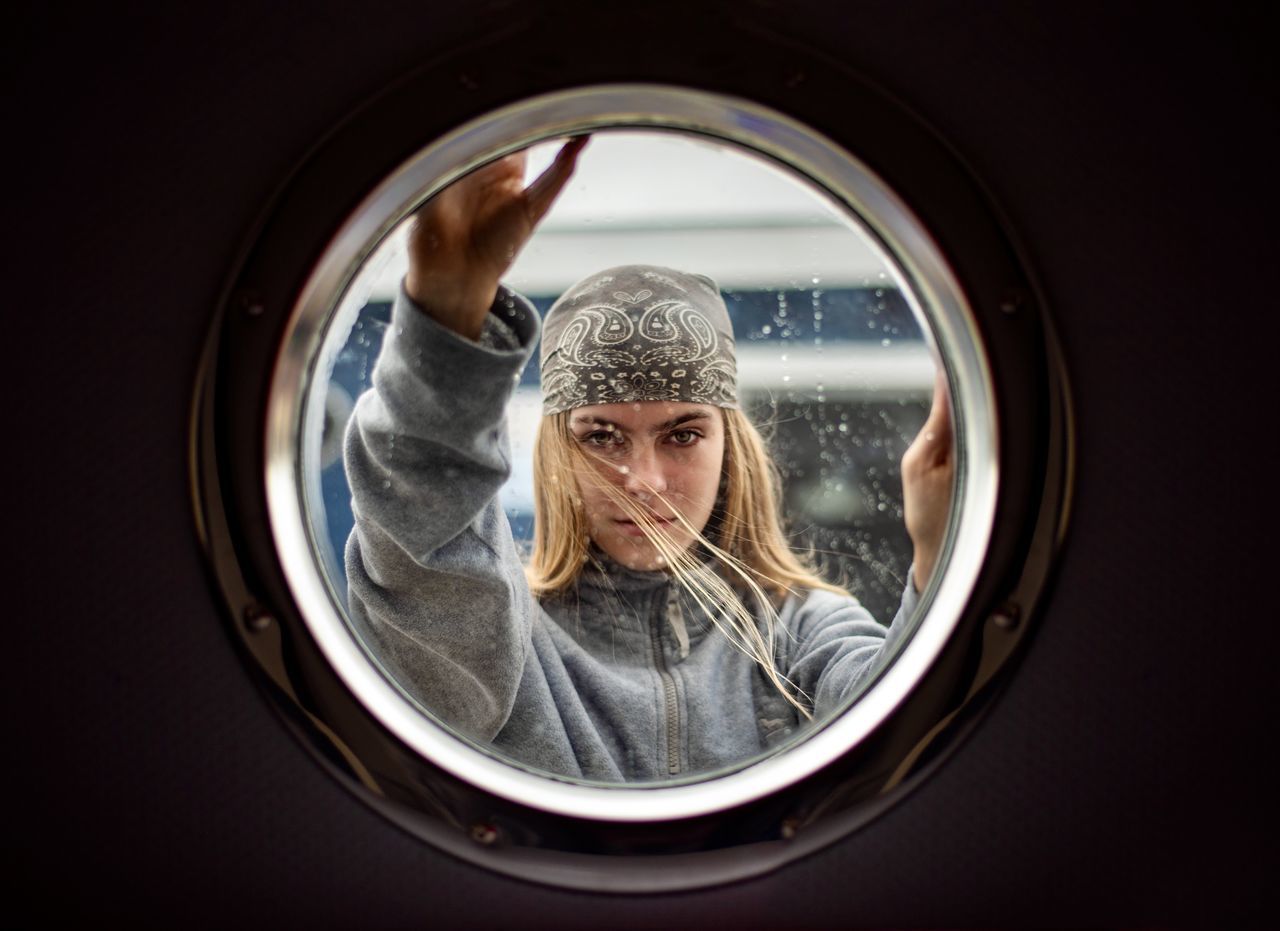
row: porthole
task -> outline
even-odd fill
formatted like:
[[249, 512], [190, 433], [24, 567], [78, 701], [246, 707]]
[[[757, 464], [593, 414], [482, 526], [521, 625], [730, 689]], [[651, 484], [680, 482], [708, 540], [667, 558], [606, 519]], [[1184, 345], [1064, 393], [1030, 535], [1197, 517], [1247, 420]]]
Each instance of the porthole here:
[[[293, 729], [353, 791], [413, 833], [473, 862], [526, 878], [592, 889], [657, 890], [726, 882], [772, 868], [856, 828], [916, 784], [975, 719], [1021, 642], [1063, 529], [1070, 454], [1065, 382], [1034, 290], [973, 186], [924, 133], [913, 138], [951, 171], [914, 187], [890, 184], [859, 155], [863, 127], [840, 140], [766, 103], [685, 86], [600, 84], [553, 90], [405, 130], [411, 88], [383, 101], [313, 157], [276, 204], [231, 288], [206, 359], [196, 404], [194, 474], [202, 536], [248, 661]], [[935, 382], [949, 399], [955, 471], [936, 570], [892, 627], [891, 642], [829, 712], [749, 751], [701, 757], [681, 726], [701, 719], [704, 736], [723, 719], [693, 705], [658, 721], [673, 765], [657, 775], [612, 778], [556, 766], [515, 745], [475, 736], [437, 688], [442, 676], [413, 677], [403, 643], [388, 647], [352, 609], [343, 550], [364, 504], [343, 466], [340, 438], [381, 354], [396, 327], [406, 225], [425, 202], [512, 153], [529, 151], [532, 178], [565, 138], [591, 135], [571, 185], [505, 280], [541, 310], [577, 277], [632, 262], [710, 276], [731, 320], [738, 373], [737, 406], [770, 429], [793, 540], [885, 623], [907, 587], [898, 471], [904, 449], [924, 423]], [[533, 468], [517, 456], [496, 527], [508, 538], [528, 533]], [[514, 394], [509, 420], [517, 453], [529, 444], [521, 431], [538, 417], [538, 388], [526, 375]], [[697, 689], [655, 662], [645, 673], [673, 708]], [[391, 432], [378, 457], [418, 456], [429, 437]], [[652, 630], [652, 656], [689, 647], [663, 620]], [[432, 466], [436, 500], [447, 498], [453, 459]], [[397, 539], [392, 553], [416, 568], [429, 559]], [[448, 653], [416, 632], [409, 648]], [[606, 735], [607, 749], [625, 757], [627, 739]], [[356, 560], [369, 559], [370, 542], [356, 534]], [[389, 495], [404, 474], [378, 473]], [[599, 730], [608, 715], [578, 708]], [[381, 584], [390, 569], [374, 565], [366, 574]], [[576, 684], [589, 672], [556, 667]], [[507, 623], [484, 610], [475, 623]], [[361, 142], [378, 154], [352, 159]]]

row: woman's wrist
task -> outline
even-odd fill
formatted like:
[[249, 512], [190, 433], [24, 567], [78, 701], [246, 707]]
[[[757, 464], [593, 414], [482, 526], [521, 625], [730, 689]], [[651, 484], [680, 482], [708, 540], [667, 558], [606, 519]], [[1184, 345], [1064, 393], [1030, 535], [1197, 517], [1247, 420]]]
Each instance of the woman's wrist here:
[[923, 592], [932, 577], [937, 558], [936, 553], [921, 552], [917, 549], [911, 572], [913, 584], [917, 592]]
[[404, 280], [405, 293], [415, 305], [439, 324], [472, 341], [478, 340], [483, 330], [485, 318], [493, 304], [497, 291], [497, 284], [478, 288], [449, 283], [437, 277], [423, 278], [410, 269]]

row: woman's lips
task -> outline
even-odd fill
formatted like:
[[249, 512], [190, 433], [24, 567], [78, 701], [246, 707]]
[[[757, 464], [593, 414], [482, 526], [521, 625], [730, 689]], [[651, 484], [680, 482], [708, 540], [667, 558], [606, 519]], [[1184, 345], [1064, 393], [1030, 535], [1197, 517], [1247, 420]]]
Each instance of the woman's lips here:
[[[615, 523], [623, 534], [635, 537], [641, 537], [645, 535], [644, 529], [639, 525], [633, 521], [628, 519], [616, 519]], [[653, 517], [651, 519], [653, 524], [660, 528], [665, 528], [674, 523], [674, 518], [665, 518]]]

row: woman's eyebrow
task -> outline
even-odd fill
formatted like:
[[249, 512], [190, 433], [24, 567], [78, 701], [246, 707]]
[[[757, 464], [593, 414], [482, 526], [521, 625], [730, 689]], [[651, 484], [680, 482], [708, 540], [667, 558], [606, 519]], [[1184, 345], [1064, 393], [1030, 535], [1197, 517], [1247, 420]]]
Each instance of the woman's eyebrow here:
[[[659, 424], [651, 428], [651, 432], [656, 433], [667, 431], [686, 423], [709, 419], [710, 414], [703, 411], [696, 411], [681, 415]], [[588, 415], [579, 415], [572, 419], [571, 426], [576, 427], [603, 428], [623, 431], [626, 429], [621, 425], [609, 420]]]
[[588, 416], [575, 416], [571, 422], [571, 426], [600, 427], [619, 429], [621, 428], [615, 423], [604, 419]]
[[707, 419], [710, 415], [705, 412], [698, 411], [685, 414], [661, 424], [654, 428], [654, 432], [659, 432], [672, 429], [677, 426], [694, 421]]

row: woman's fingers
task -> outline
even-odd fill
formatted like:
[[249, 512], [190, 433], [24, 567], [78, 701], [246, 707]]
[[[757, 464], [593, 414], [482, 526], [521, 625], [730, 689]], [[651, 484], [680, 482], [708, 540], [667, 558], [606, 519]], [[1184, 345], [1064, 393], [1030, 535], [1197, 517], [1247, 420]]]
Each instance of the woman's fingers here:
[[490, 162], [476, 169], [453, 183], [450, 188], [474, 195], [482, 195], [496, 186], [505, 186], [512, 189], [512, 193], [517, 193], [523, 181], [527, 160], [526, 150], [521, 150]]
[[939, 369], [935, 382], [930, 413], [903, 459], [904, 470], [910, 473], [906, 478], [918, 478], [931, 471], [950, 468], [953, 455], [954, 432], [949, 392], [945, 372]]
[[951, 414], [950, 397], [945, 372], [940, 368], [936, 376], [930, 412], [922, 428], [919, 437], [922, 449], [928, 454], [924, 457], [929, 465], [943, 464], [950, 458], [954, 432]]
[[[484, 165], [446, 187], [420, 208], [415, 218], [415, 233], [419, 241], [457, 250], [465, 249], [482, 256], [493, 254], [508, 256], [521, 247], [572, 176], [577, 156], [588, 139], [584, 135], [566, 143], [550, 166], [526, 189], [523, 184], [528, 154], [522, 150]], [[466, 261], [466, 253], [441, 257], [455, 267]]]
[[560, 149], [551, 165], [526, 189], [525, 194], [530, 222], [535, 225], [542, 220], [574, 173], [578, 156], [590, 138], [584, 135], [572, 138]]
[[954, 434], [949, 393], [945, 373], [940, 369], [935, 381], [932, 405], [925, 423], [902, 459], [902, 471], [906, 526], [913, 543], [917, 590], [922, 590], [928, 582], [940, 551], [950, 510], [954, 472]]

